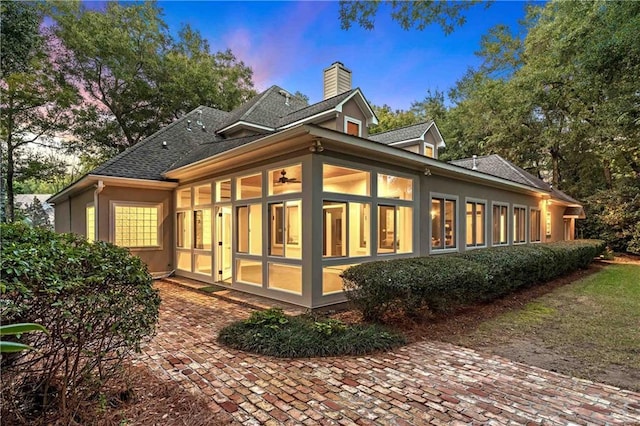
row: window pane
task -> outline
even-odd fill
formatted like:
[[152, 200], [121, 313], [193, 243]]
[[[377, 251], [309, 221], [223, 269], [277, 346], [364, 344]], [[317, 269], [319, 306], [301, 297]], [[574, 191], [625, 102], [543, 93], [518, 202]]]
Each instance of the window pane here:
[[231, 182], [230, 178], [225, 180], [216, 182], [215, 184], [216, 188], [216, 202], [223, 202], [231, 200]]
[[285, 257], [290, 258], [300, 259], [302, 250], [302, 236], [301, 232], [302, 228], [302, 223], [301, 200], [289, 201], [285, 203], [285, 238]]
[[212, 226], [211, 209], [203, 209], [201, 210], [197, 210], [193, 212], [194, 220], [194, 248], [199, 249], [206, 249], [210, 250], [212, 246]]
[[302, 192], [302, 167], [301, 163], [296, 165], [292, 165], [268, 171], [269, 189], [269, 195], [273, 195]]
[[191, 253], [189, 252], [180, 252], [180, 251], [176, 253], [177, 261], [177, 269], [183, 270], [186, 271], [191, 271]]
[[456, 248], [456, 234], [455, 211], [455, 201], [449, 200], [445, 200], [445, 248]]
[[127, 247], [155, 247], [159, 246], [159, 222], [158, 207], [121, 206], [117, 205], [114, 208], [114, 244]]
[[269, 219], [269, 255], [274, 256], [284, 256], [284, 204], [282, 203], [269, 204], [270, 221]]
[[443, 247], [442, 217], [442, 199], [432, 199], [431, 215], [432, 221], [432, 248], [436, 249]]
[[346, 213], [347, 203], [324, 201], [323, 204], [323, 257], [329, 257], [346, 256]]
[[262, 174], [257, 174], [249, 176], [240, 178], [237, 179], [237, 199], [241, 199], [258, 198], [262, 196]]
[[530, 225], [531, 226], [530, 233], [530, 238], [532, 242], [537, 242], [541, 240], [541, 214], [540, 210], [531, 210]]
[[268, 265], [268, 287], [297, 294], [302, 294], [302, 271], [300, 266], [270, 263]]
[[237, 252], [242, 253], [247, 253], [249, 248], [249, 210], [248, 206], [237, 207], [236, 219], [237, 221]]
[[485, 205], [478, 203], [475, 206], [476, 209], [475, 214], [475, 245], [485, 245]]
[[176, 247], [186, 248], [190, 247], [189, 216], [187, 212], [178, 212], [176, 215], [177, 220], [176, 221], [177, 230], [176, 241]]
[[378, 196], [381, 197], [408, 200], [413, 200], [413, 180], [384, 174], [378, 174], [377, 184], [378, 182]]
[[356, 136], [360, 136], [360, 128], [359, 124], [349, 121], [347, 121], [347, 125], [346, 132], [347, 134]]
[[180, 208], [186, 208], [191, 207], [191, 190], [189, 187], [188, 189], [184, 189], [177, 191], [177, 207]]
[[434, 150], [433, 146], [426, 144], [425, 145], [425, 156], [429, 157], [434, 158]]
[[212, 256], [209, 254], [197, 254], [193, 257], [195, 257], [195, 272], [208, 275], [211, 275], [212, 271]]
[[262, 262], [244, 259], [236, 259], [236, 280], [244, 283], [260, 285], [262, 284]]
[[378, 208], [378, 233], [379, 237], [378, 246], [378, 253], [390, 253], [395, 252], [395, 206], [390, 206], [380, 205]]
[[397, 226], [396, 239], [396, 243], [397, 253], [409, 253], [413, 252], [412, 238], [413, 234], [413, 208], [401, 206], [396, 208], [396, 222]]
[[340, 276], [344, 270], [348, 268], [353, 265], [334, 265], [336, 266], [323, 267], [323, 278], [322, 287], [323, 295], [335, 293], [343, 291], [343, 282]]
[[508, 225], [507, 208], [506, 206], [493, 206], [493, 213], [492, 217], [493, 225], [493, 245], [503, 244], [507, 244], [507, 238], [508, 234], [507, 230]]
[[92, 242], [95, 241], [95, 207], [92, 205], [86, 207], [86, 236], [87, 240]]
[[349, 256], [353, 257], [360, 256], [368, 256], [370, 253], [370, 204], [366, 203], [354, 203], [352, 202], [348, 204], [349, 212]]
[[195, 187], [195, 205], [206, 205], [211, 204], [211, 185], [205, 185], [201, 186]]
[[469, 201], [466, 205], [466, 242], [467, 246], [473, 246], [474, 244], [474, 203], [469, 203]]
[[255, 255], [262, 255], [262, 204], [253, 204], [249, 206], [249, 253]]
[[328, 192], [340, 193], [366, 196], [370, 195], [370, 173], [364, 171], [342, 167], [327, 164], [323, 164], [323, 191]]

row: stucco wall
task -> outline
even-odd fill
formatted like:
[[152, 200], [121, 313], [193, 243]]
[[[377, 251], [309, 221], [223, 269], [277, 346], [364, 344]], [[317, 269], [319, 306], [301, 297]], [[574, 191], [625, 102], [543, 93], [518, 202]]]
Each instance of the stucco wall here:
[[110, 232], [112, 220], [112, 214], [111, 201], [128, 202], [157, 203], [162, 204], [162, 216], [161, 220], [162, 238], [160, 249], [145, 249], [131, 250], [132, 253], [140, 257], [149, 267], [150, 272], [162, 272], [174, 270], [173, 259], [173, 250], [174, 246], [173, 237], [173, 205], [172, 201], [173, 191], [169, 190], [143, 189], [107, 186], [99, 195], [98, 208], [99, 240], [110, 241]]
[[92, 187], [83, 192], [74, 196], [68, 200], [62, 201], [55, 204], [55, 228], [56, 232], [70, 232], [86, 236], [86, 206], [94, 201], [94, 188]]

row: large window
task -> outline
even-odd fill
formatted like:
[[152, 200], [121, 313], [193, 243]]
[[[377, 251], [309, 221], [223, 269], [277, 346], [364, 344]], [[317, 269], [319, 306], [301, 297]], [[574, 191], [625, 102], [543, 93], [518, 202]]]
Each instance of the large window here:
[[269, 208], [270, 217], [269, 224], [269, 255], [274, 256], [280, 256], [297, 259], [301, 259], [302, 243], [302, 232], [301, 234], [302, 223], [301, 200], [293, 200], [284, 202], [270, 203]]
[[244, 199], [257, 198], [261, 197], [262, 193], [262, 174], [258, 173], [250, 176], [242, 177], [237, 179], [237, 193], [236, 195], [238, 200]]
[[323, 201], [323, 257], [343, 257], [348, 256], [353, 257], [369, 255], [370, 251], [369, 247], [370, 231], [370, 203]]
[[282, 194], [297, 193], [302, 191], [302, 164], [296, 164], [268, 171], [268, 180], [269, 184], [268, 191], [268, 195], [277, 195]]
[[413, 250], [412, 243], [413, 231], [412, 226], [413, 222], [412, 218], [413, 210], [411, 207], [388, 205], [378, 205], [378, 253], [382, 254], [389, 253], [411, 253]]
[[177, 193], [177, 207], [180, 208], [190, 208], [191, 206], [191, 188], [185, 188], [187, 189], [178, 190]]
[[527, 211], [525, 207], [520, 207], [514, 206], [513, 211], [513, 243], [526, 243], [526, 213]]
[[508, 205], [504, 204], [493, 204], [492, 209], [492, 218], [493, 240], [493, 245], [504, 245], [508, 244]]
[[467, 201], [466, 206], [466, 243], [467, 247], [486, 246], [485, 237], [485, 203], [483, 202]]
[[323, 191], [326, 192], [340, 193], [353, 195], [370, 196], [370, 172], [327, 164], [323, 164]]
[[542, 225], [541, 218], [541, 212], [539, 209], [531, 208], [530, 213], [530, 242], [541, 242], [541, 229]]
[[143, 205], [121, 204], [113, 203], [113, 241], [116, 245], [135, 248], [142, 247], [157, 247], [161, 246], [160, 233], [161, 205]]
[[226, 180], [219, 181], [215, 183], [215, 190], [216, 194], [215, 201], [218, 202], [225, 202], [231, 200], [231, 179], [224, 179]]
[[240, 206], [236, 208], [237, 230], [237, 252], [258, 255], [262, 253], [262, 204], [253, 204], [246, 206]]
[[96, 236], [95, 233], [95, 207], [92, 202], [86, 206], [86, 236], [87, 240], [91, 242], [95, 241]]
[[457, 198], [444, 196], [442, 197], [432, 197], [431, 206], [431, 217], [432, 221], [431, 232], [432, 250], [448, 249], [455, 249], [457, 246], [457, 234], [456, 211]]
[[188, 212], [177, 212], [176, 215], [176, 247], [181, 248], [190, 248], [190, 223], [189, 219]]
[[198, 186], [194, 188], [195, 194], [195, 205], [206, 205], [211, 204], [211, 184], [206, 185]]
[[413, 200], [413, 180], [385, 174], [378, 174], [377, 185], [378, 183], [378, 196], [380, 197], [405, 200]]
[[193, 211], [194, 234], [193, 236], [194, 248], [199, 249], [210, 250], [212, 247], [212, 226], [211, 209], [202, 209]]

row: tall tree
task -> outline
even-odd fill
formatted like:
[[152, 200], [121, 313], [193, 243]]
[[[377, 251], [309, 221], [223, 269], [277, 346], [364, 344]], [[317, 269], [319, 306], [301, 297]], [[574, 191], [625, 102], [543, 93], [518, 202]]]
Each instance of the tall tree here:
[[109, 2], [104, 11], [89, 10], [82, 4], [56, 3], [53, 15], [55, 22], [54, 31], [60, 42], [59, 63], [66, 73], [79, 87], [87, 101], [77, 113], [79, 122], [76, 132], [81, 140], [92, 145], [104, 158], [133, 145], [161, 128], [185, 112], [202, 104], [229, 111], [252, 95], [252, 71], [229, 51], [210, 53], [210, 46], [198, 32], [186, 25], [175, 39], [171, 36], [163, 19], [161, 10], [155, 2], [148, 2], [123, 5], [116, 2]]
[[[45, 37], [39, 34], [39, 25], [42, 19], [42, 14], [37, 4], [25, 2], [1, 2], [2, 24], [12, 19], [16, 19], [11, 24], [21, 28], [20, 32], [12, 31], [3, 34], [0, 47], [3, 52], [3, 63], [9, 64], [9, 68], [3, 71], [0, 83], [0, 137], [2, 141], [2, 179], [0, 179], [0, 193], [4, 194], [4, 188], [6, 184], [6, 209], [4, 220], [13, 221], [15, 217], [14, 198], [14, 184], [16, 180], [32, 178], [47, 178], [59, 171], [60, 163], [50, 160], [48, 155], [29, 149], [35, 145], [50, 146], [53, 136], [68, 129], [72, 118], [69, 113], [69, 109], [76, 100], [76, 92], [56, 68], [52, 67]], [[28, 41], [19, 49], [9, 47], [6, 52], [3, 46], [14, 46], [24, 41]]]

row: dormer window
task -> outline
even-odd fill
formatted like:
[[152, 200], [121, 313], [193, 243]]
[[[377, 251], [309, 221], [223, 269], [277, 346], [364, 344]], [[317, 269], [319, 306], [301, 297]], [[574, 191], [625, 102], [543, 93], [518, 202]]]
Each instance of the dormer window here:
[[434, 147], [433, 145], [429, 143], [425, 143], [424, 146], [424, 155], [431, 158], [435, 158], [434, 155]]
[[350, 117], [345, 116], [344, 129], [345, 133], [351, 135], [361, 137], [362, 135], [361, 129], [362, 125], [361, 121]]

